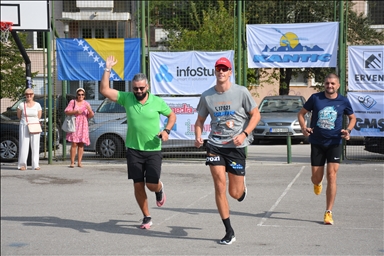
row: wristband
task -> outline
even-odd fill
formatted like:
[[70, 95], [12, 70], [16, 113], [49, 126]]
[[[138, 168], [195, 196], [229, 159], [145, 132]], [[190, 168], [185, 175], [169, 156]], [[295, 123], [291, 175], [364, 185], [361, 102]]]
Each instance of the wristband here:
[[164, 131], [169, 135], [171, 131], [169, 129], [165, 129], [162, 131]]
[[243, 132], [246, 136], [247, 138], [249, 134], [244, 130]]
[[350, 129], [346, 129], [346, 130], [350, 135], [351, 131]]
[[111, 69], [105, 68], [104, 71], [109, 72], [111, 72]]

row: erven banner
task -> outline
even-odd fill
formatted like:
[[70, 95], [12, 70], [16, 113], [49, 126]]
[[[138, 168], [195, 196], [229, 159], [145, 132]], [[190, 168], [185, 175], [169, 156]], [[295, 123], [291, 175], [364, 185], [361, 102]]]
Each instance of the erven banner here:
[[321, 23], [304, 23], [251, 25], [246, 25], [248, 54], [248, 68], [267, 68], [271, 67], [286, 68], [319, 67], [336, 67], [337, 63], [338, 34], [339, 26], [339, 22], [325, 22]]
[[384, 59], [383, 55], [384, 53], [384, 48], [383, 44], [378, 46], [348, 46], [348, 90], [351, 91], [359, 90], [374, 91], [384, 91]]
[[234, 51], [210, 52], [201, 52], [193, 51], [191, 52], [150, 52], [150, 70], [151, 92], [158, 95], [198, 95], [216, 84], [216, 79], [214, 67], [216, 61], [221, 57], [226, 57], [232, 62], [232, 72], [231, 81], [235, 83]]
[[113, 68], [110, 75], [110, 80], [118, 81], [123, 80], [127, 81], [131, 80], [136, 73], [140, 72], [141, 60], [140, 62], [141, 46], [141, 39], [136, 38], [132, 39], [116, 38], [118, 39], [94, 39], [72, 38], [70, 39], [57, 39], [58, 77], [59, 80], [100, 80], [104, 71], [106, 58], [110, 55], [113, 55], [117, 58], [118, 62]]

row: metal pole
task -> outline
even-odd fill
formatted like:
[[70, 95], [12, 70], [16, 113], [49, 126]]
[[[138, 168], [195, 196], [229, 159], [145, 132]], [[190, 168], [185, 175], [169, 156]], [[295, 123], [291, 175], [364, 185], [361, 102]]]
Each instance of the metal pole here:
[[237, 68], [237, 77], [236, 75], [237, 84], [241, 85], [242, 83], [242, 57], [242, 17], [241, 13], [242, 7], [242, 2], [243, 1], [239, 0], [237, 2], [237, 35]]
[[[67, 104], [66, 96], [67, 92], [67, 80], [64, 80], [62, 83], [62, 111], [64, 111], [65, 108]], [[66, 132], [64, 131], [62, 131], [62, 160], [64, 161], [66, 158], [67, 147], [66, 142]], [[64, 32], [66, 40], [68, 37], [69, 29], [69, 25], [66, 21], [64, 24]], [[65, 114], [63, 113], [62, 116], [62, 124], [65, 120]], [[61, 128], [60, 126], [59, 129]]]
[[147, 1], [141, 1], [141, 30], [142, 48], [142, 54], [141, 59], [142, 73], [146, 74], [146, 52], [145, 43], [146, 39], [145, 20], [145, 2]]
[[292, 161], [291, 143], [291, 137], [289, 134], [287, 137], [287, 163], [291, 163]]
[[[341, 95], [345, 95], [345, 91], [346, 85], [345, 87], [346, 71], [346, 36], [344, 31], [345, 27], [344, 16], [344, 2], [343, 0], [339, 2], [339, 51], [338, 55], [339, 59], [338, 63], [339, 71], [339, 79], [340, 85], [339, 92]], [[343, 160], [345, 156], [344, 151], [343, 149], [341, 159]], [[345, 148], [345, 143], [344, 139], [342, 143], [343, 143], [342, 147]]]

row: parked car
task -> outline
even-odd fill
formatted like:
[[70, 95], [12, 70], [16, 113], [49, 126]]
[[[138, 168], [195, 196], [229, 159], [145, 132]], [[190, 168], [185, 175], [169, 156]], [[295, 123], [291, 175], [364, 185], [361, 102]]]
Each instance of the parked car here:
[[91, 125], [92, 124], [101, 123], [106, 121], [113, 120], [120, 118], [124, 118], [126, 116], [126, 112], [124, 107], [117, 103], [110, 100], [110, 99], [106, 98], [99, 106], [95, 112], [94, 117], [89, 120], [89, 124]]
[[[62, 137], [62, 132], [61, 128], [62, 120], [64, 114], [64, 110], [68, 104], [70, 100], [75, 99], [75, 96], [67, 93], [66, 98], [64, 106], [62, 102], [62, 97], [61, 95], [57, 95], [54, 97], [52, 97], [52, 107], [53, 105], [52, 116], [54, 119], [56, 115], [56, 130], [60, 131], [60, 137]], [[38, 102], [41, 106], [43, 111], [42, 116], [42, 118], [48, 118], [48, 98], [47, 96], [35, 94], [34, 97], [34, 101]], [[23, 97], [15, 103], [10, 107], [8, 107], [6, 111], [2, 113], [3, 115], [8, 117], [13, 120], [18, 120], [17, 115], [17, 107], [18, 107], [20, 103], [25, 101], [25, 97]]]
[[[261, 120], [257, 125], [253, 132], [254, 138], [254, 144], [257, 144], [260, 140], [281, 139], [285, 139], [289, 134], [293, 140], [297, 140], [307, 142], [307, 138], [303, 134], [300, 127], [297, 116], [298, 113], [306, 101], [304, 96], [279, 95], [281, 96], [265, 96], [259, 105], [259, 110], [261, 114]], [[305, 117], [308, 128], [310, 124], [311, 113], [307, 113]]]
[[[90, 145], [84, 147], [84, 150], [94, 152], [102, 157], [107, 158], [117, 158], [124, 157], [126, 153], [126, 149], [125, 145], [127, 128], [127, 122], [126, 117], [122, 118], [119, 118], [115, 120], [111, 120], [104, 122], [91, 125], [89, 127]], [[204, 151], [206, 147], [202, 147], [198, 149], [194, 146], [194, 140], [184, 140], [178, 139], [176, 140], [169, 140], [162, 143], [162, 151], [167, 152], [183, 149], [183, 152], [198, 151]]]
[[384, 137], [365, 137], [364, 140], [365, 147], [364, 150], [374, 153], [384, 154]]
[[[19, 152], [19, 121], [13, 120], [1, 114], [1, 121], [0, 126], [1, 130], [0, 139], [0, 161], [3, 162], [17, 161]], [[46, 123], [42, 118], [40, 121], [42, 125], [43, 131], [40, 135], [40, 152], [44, 152], [45, 148], [49, 149], [48, 148], [48, 133], [44, 126]], [[56, 131], [56, 136], [53, 140], [52, 148], [58, 148], [60, 141], [59, 133], [60, 132]]]

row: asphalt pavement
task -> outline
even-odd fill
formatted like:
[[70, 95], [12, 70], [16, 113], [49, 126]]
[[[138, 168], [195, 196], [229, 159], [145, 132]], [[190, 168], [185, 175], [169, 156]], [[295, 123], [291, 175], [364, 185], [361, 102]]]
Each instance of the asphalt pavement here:
[[208, 167], [204, 165], [204, 159], [165, 159], [163, 163], [162, 179], [168, 200], [162, 208], [157, 207], [154, 193], [147, 193], [153, 225], [148, 231], [139, 229], [141, 214], [134, 197], [132, 182], [127, 179], [125, 160], [85, 160], [82, 168], [68, 168], [69, 161], [50, 164], [42, 159], [40, 171], [18, 171], [16, 163], [1, 163], [1, 255], [384, 255], [383, 162], [342, 161], [338, 175], [338, 189], [335, 205], [333, 210], [335, 225], [323, 225], [323, 216], [325, 208], [325, 190], [317, 197], [313, 192], [313, 187], [310, 180], [309, 145], [293, 145], [291, 163], [287, 162], [287, 149], [285, 145], [253, 145], [248, 148], [247, 175], [248, 196], [241, 204], [230, 197], [231, 222], [238, 240], [231, 245], [222, 245], [217, 242], [226, 234], [215, 204], [213, 184]]

